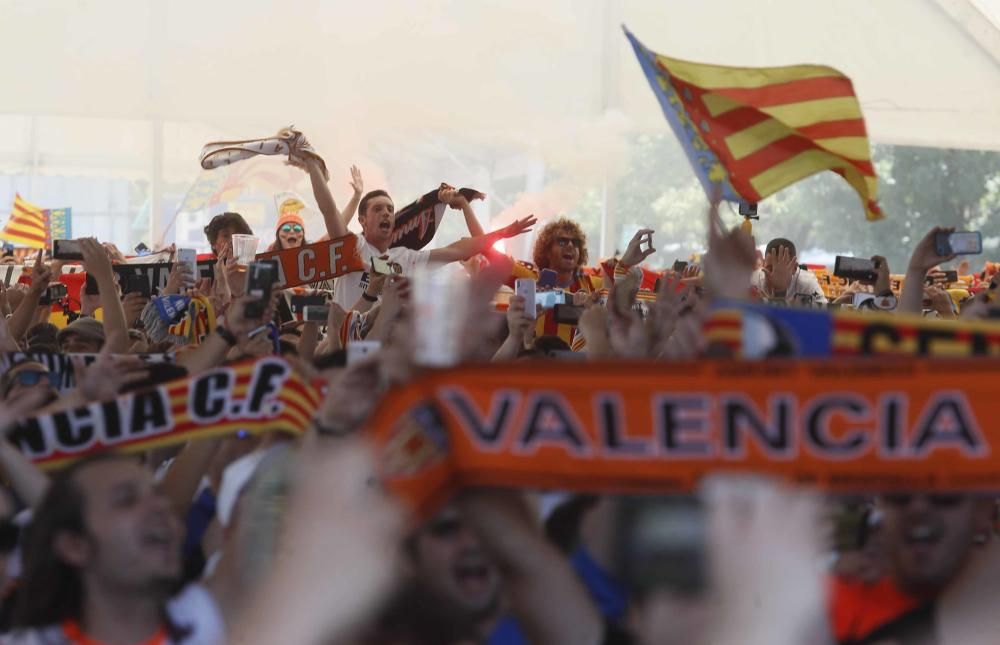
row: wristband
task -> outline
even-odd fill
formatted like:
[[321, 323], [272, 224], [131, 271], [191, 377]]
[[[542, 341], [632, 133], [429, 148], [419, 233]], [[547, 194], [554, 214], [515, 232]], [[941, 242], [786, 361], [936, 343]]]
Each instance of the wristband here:
[[225, 341], [229, 347], [235, 347], [238, 343], [238, 339], [229, 331], [221, 326], [217, 326], [215, 331], [217, 335]]
[[362, 293], [362, 298], [367, 301], [370, 302], [374, 303], [378, 301], [378, 297], [369, 295], [366, 291]]

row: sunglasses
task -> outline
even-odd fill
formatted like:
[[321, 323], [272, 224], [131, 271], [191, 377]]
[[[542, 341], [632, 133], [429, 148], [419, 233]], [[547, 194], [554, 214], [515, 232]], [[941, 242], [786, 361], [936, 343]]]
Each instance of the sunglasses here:
[[575, 246], [579, 249], [582, 249], [583, 244], [582, 240], [576, 238], [562, 237], [556, 238], [556, 242], [558, 246], [563, 248], [571, 245]]
[[38, 370], [25, 370], [17, 373], [11, 378], [4, 390], [5, 395], [17, 384], [26, 387], [31, 387], [40, 383], [43, 379], [47, 379], [52, 387], [56, 387], [57, 381], [57, 375], [49, 372], [45, 372]]
[[303, 227], [298, 224], [284, 224], [280, 229], [281, 232], [288, 233], [292, 232], [299, 233], [303, 232]]
[[[958, 506], [963, 501], [963, 497], [958, 495], [934, 494], [925, 496], [929, 503], [933, 506], [940, 508], [953, 508]], [[895, 507], [902, 508], [908, 506], [913, 500], [916, 495], [908, 494], [891, 494], [883, 496], [883, 500], [888, 504]]]
[[448, 518], [435, 521], [430, 524], [427, 529], [428, 533], [438, 538], [445, 538], [454, 536], [461, 530], [461, 523], [459, 519], [455, 518]]

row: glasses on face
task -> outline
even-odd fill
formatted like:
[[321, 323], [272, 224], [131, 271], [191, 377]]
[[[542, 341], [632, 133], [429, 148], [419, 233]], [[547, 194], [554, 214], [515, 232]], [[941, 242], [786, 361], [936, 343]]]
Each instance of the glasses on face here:
[[[940, 508], [953, 508], [961, 504], [963, 497], [959, 495], [936, 494], [926, 496], [929, 503], [933, 506]], [[884, 501], [889, 505], [901, 508], [909, 505], [915, 497], [915, 495], [909, 494], [892, 494], [883, 496]]]
[[442, 538], [452, 537], [460, 531], [461, 527], [461, 521], [457, 518], [447, 518], [434, 521], [428, 526], [428, 532], [435, 537]]
[[5, 396], [16, 385], [20, 385], [23, 387], [32, 387], [39, 384], [43, 379], [47, 379], [52, 387], [56, 387], [56, 375], [39, 370], [23, 370], [15, 374], [8, 383], [4, 392]]
[[292, 233], [290, 232], [300, 233], [304, 230], [302, 226], [298, 224], [284, 224], [280, 229], [281, 232], [286, 233]]
[[578, 249], [582, 249], [583, 241], [577, 238], [561, 237], [557, 237], [556, 242], [560, 248], [564, 248], [570, 245], [577, 247]]

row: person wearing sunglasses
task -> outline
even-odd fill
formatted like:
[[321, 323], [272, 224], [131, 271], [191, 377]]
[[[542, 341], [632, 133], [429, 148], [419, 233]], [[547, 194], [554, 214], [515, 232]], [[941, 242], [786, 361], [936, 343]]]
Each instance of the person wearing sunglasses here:
[[4, 401], [14, 400], [32, 391], [39, 389], [45, 390], [47, 394], [42, 405], [47, 405], [58, 399], [58, 391], [55, 386], [57, 375], [51, 374], [46, 366], [35, 361], [26, 360], [13, 364], [0, 380], [0, 389]]
[[[881, 511], [887, 576], [874, 584], [860, 581], [836, 580], [832, 588], [831, 619], [837, 643], [917, 642], [908, 639], [934, 634], [935, 639], [943, 637], [942, 629], [951, 621], [942, 620], [943, 612], [950, 611], [948, 599], [963, 594], [963, 588], [970, 586], [977, 570], [995, 569], [999, 562], [992, 536], [992, 525], [996, 510], [992, 498], [969, 495], [921, 493], [884, 494], [877, 503]], [[966, 640], [944, 639], [925, 642], [970, 642]], [[982, 610], [992, 612], [987, 603]], [[997, 583], [990, 583], [993, 593]]]
[[275, 241], [268, 249], [272, 251], [296, 248], [306, 244], [305, 238], [304, 221], [298, 213], [292, 212], [286, 212], [281, 214], [277, 222], [275, 237]]

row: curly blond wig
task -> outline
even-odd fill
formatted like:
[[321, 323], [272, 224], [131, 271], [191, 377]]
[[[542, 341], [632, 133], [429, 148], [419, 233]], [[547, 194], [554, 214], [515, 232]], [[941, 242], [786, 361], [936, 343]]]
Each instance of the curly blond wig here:
[[533, 250], [533, 262], [539, 270], [548, 268], [548, 255], [551, 247], [558, 237], [566, 237], [580, 239], [582, 242], [577, 270], [588, 263], [587, 238], [581, 227], [575, 222], [566, 218], [559, 218], [548, 223], [540, 232], [535, 242]]

